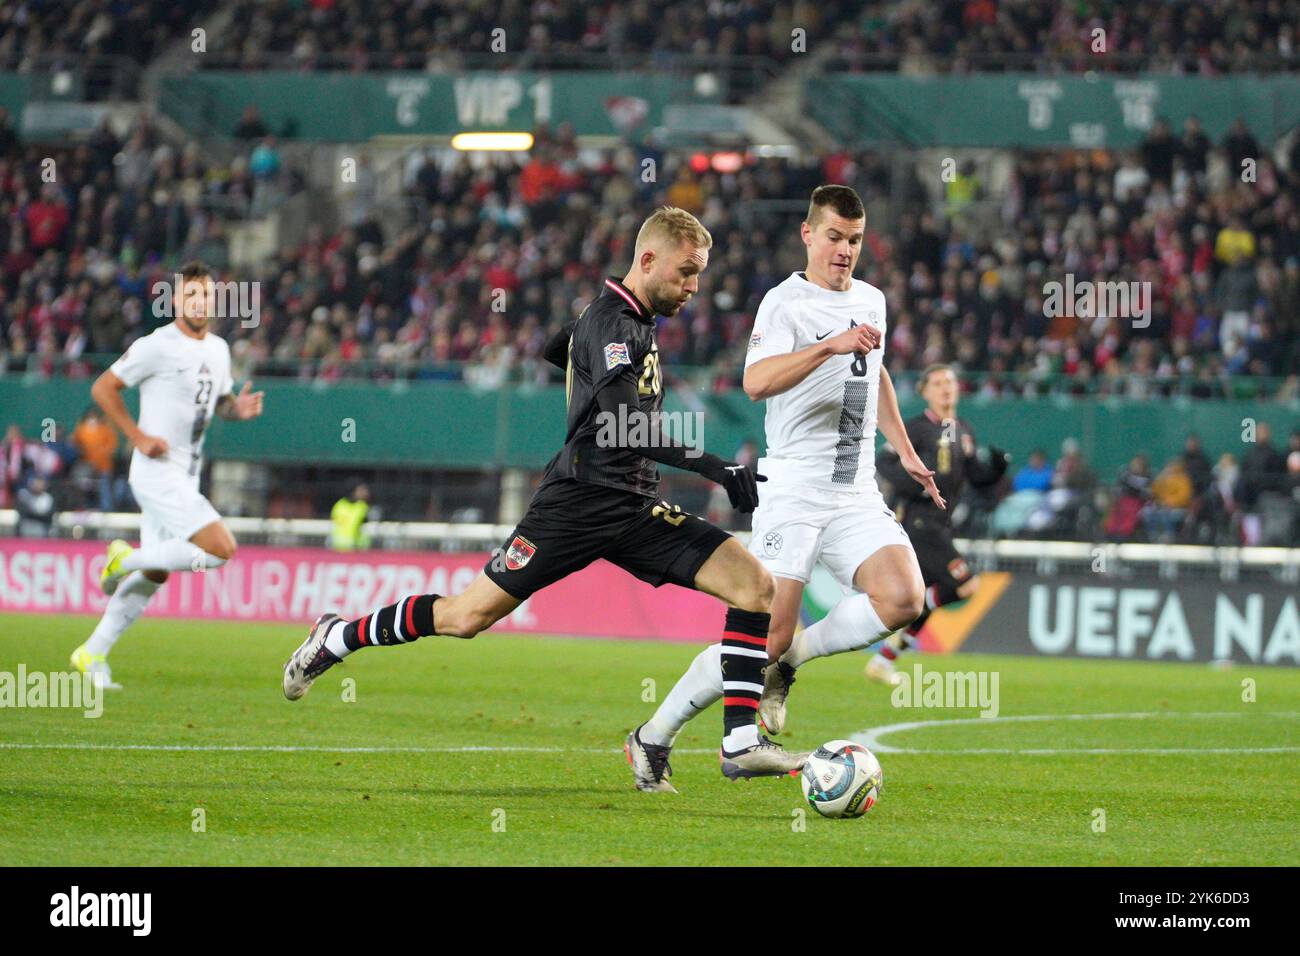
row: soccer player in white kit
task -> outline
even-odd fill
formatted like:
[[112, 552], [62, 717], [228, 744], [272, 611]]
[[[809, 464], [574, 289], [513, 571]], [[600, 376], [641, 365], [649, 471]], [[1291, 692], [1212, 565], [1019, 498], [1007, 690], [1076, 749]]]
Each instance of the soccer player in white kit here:
[[[746, 359], [744, 389], [753, 401], [766, 400], [766, 456], [758, 461], [757, 472], [767, 477], [754, 518], [750, 548], [776, 580], [760, 717], [768, 733], [780, 734], [785, 722], [785, 702], [797, 668], [813, 658], [864, 648], [912, 622], [922, 612], [925, 585], [908, 536], [887, 507], [875, 481], [875, 435], [877, 426], [898, 452], [903, 466], [940, 508], [945, 507], [932, 476], [910, 444], [883, 357], [887, 302], [882, 291], [853, 277], [864, 233], [865, 209], [852, 188], [826, 184], [814, 190], [801, 235], [808, 252], [807, 267], [768, 292], [760, 304]], [[663, 761], [682, 725], [725, 693], [728, 684], [715, 649], [702, 652], [639, 733], [646, 744], [661, 748]], [[794, 637], [803, 590], [818, 559], [849, 592], [823, 619]]]
[[[141, 547], [134, 549], [121, 539], [111, 542], [100, 584], [110, 599], [91, 637], [71, 654], [73, 666], [92, 675], [100, 686], [116, 689], [106, 657], [118, 638], [135, 621], [171, 571], [199, 571], [221, 566], [235, 554], [235, 540], [199, 487], [205, 431], [214, 413], [231, 420], [253, 419], [262, 413], [263, 392], [251, 392], [251, 381], [237, 394], [233, 393], [228, 343], [209, 330], [216, 290], [208, 266], [193, 261], [181, 267], [179, 288], [172, 289], [175, 321], [139, 339], [92, 385], [91, 396], [134, 447], [128, 480], [141, 512]], [[140, 387], [140, 419], [133, 420], [121, 394], [124, 388]]]

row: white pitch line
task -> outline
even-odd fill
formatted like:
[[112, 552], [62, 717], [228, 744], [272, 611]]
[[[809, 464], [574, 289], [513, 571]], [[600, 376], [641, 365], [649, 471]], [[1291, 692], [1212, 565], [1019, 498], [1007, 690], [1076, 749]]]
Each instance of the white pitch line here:
[[864, 730], [850, 738], [876, 753], [952, 755], [980, 754], [1027, 755], [1102, 754], [1182, 754], [1281, 753], [1300, 752], [1300, 747], [1225, 748], [996, 748], [926, 749], [894, 747], [880, 740], [884, 735], [915, 729], [991, 723], [1101, 720], [1171, 718], [1281, 717], [1286, 718], [1300, 716], [1300, 712], [1162, 712], [1155, 712], [1037, 715], [961, 718], [901, 722]]
[[[1031, 715], [990, 718], [964, 718], [903, 722], [866, 730], [850, 738], [878, 753], [951, 755], [992, 754], [1058, 755], [1067, 754], [1173, 754], [1278, 753], [1300, 752], [1300, 747], [1233, 748], [980, 748], [928, 750], [892, 747], [878, 739], [885, 734], [920, 728], [989, 723], [993, 721], [1018, 722], [1113, 719], [1263, 717], [1298, 717], [1300, 712], [1264, 712], [1253, 714], [1242, 712], [1152, 712], [1142, 713]], [[0, 741], [0, 750], [28, 750], [178, 752], [331, 753], [385, 754], [392, 753], [432, 754], [475, 753], [588, 754], [619, 754], [622, 748], [574, 748], [482, 745], [429, 747], [369, 746], [142, 744], [72, 742], [46, 743]], [[674, 752], [679, 755], [717, 754], [716, 748], [677, 748]]]
[[[617, 754], [623, 752], [621, 748], [561, 748], [510, 746], [403, 747], [262, 745], [183, 745], [64, 743], [34, 743], [0, 742], [0, 750], [138, 751], [151, 752], [254, 752], [277, 753], [351, 753], [374, 754], [399, 753], [433, 754], [448, 753], [482, 753], [595, 754]], [[678, 754], [716, 754], [717, 749], [677, 749]]]

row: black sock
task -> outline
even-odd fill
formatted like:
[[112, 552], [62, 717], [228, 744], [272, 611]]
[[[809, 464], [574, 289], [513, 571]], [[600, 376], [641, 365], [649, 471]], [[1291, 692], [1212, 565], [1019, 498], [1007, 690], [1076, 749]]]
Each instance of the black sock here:
[[767, 662], [767, 639], [771, 614], [728, 608], [723, 638], [721, 644], [721, 656], [723, 675], [724, 735], [735, 729], [754, 725], [763, 684], [763, 672]]
[[405, 598], [396, 604], [386, 606], [345, 625], [343, 633], [344, 643], [351, 652], [365, 646], [407, 643], [421, 637], [435, 634], [433, 615], [433, 605], [439, 595], [422, 595]]
[[909, 647], [914, 643], [914, 638], [919, 635], [932, 610], [927, 604], [913, 623], [906, 628], [902, 635], [904, 648]]

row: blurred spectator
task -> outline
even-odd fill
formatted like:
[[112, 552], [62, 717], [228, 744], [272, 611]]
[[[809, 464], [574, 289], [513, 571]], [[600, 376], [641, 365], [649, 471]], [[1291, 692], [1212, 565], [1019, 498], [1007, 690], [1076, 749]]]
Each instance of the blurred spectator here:
[[72, 442], [91, 471], [97, 493], [97, 507], [104, 511], [115, 511], [114, 478], [115, 461], [114, 455], [118, 445], [118, 436], [116, 431], [105, 419], [99, 408], [92, 406], [86, 410], [72, 434]]
[[1215, 256], [1223, 264], [1231, 266], [1254, 257], [1256, 247], [1254, 234], [1246, 227], [1244, 219], [1239, 215], [1234, 215], [1226, 226], [1221, 229], [1215, 241]]
[[1038, 530], [1050, 530], [1066, 537], [1087, 536], [1089, 528], [1095, 520], [1092, 499], [1097, 482], [1095, 474], [1082, 457], [1078, 440], [1068, 437], [1062, 444], [1061, 455], [1054, 469], [1050, 488], [1043, 503], [1043, 514], [1030, 519], [1030, 526]]
[[1027, 464], [1017, 472], [1012, 482], [1012, 488], [1016, 491], [1030, 490], [1034, 491], [1045, 492], [1051, 488], [1054, 474], [1054, 470], [1048, 461], [1045, 452], [1040, 449], [1035, 449], [1031, 453]]
[[1147, 456], [1139, 453], [1121, 473], [1104, 527], [1107, 536], [1113, 539], [1130, 539], [1135, 536], [1140, 525], [1142, 513], [1151, 497], [1151, 487], [1152, 481]]
[[[1211, 489], [1207, 499], [1207, 508], [1206, 521], [1218, 530], [1218, 537], [1221, 541], [1225, 536], [1225, 530], [1238, 530], [1239, 513], [1236, 496], [1240, 480], [1240, 468], [1234, 456], [1229, 453], [1223, 453], [1214, 468]], [[1235, 539], [1229, 543], [1238, 544]]]
[[20, 537], [33, 538], [45, 538], [50, 536], [55, 514], [55, 502], [45, 478], [33, 476], [25, 486], [18, 489], [15, 498], [15, 507], [18, 517], [17, 533]]
[[1291, 451], [1286, 458], [1287, 473], [1286, 484], [1286, 491], [1290, 504], [1292, 520], [1287, 546], [1295, 546], [1300, 540], [1300, 451]]
[[1193, 485], [1181, 458], [1173, 458], [1153, 481], [1151, 487], [1152, 501], [1145, 514], [1146, 524], [1152, 540], [1171, 541], [1176, 537], [1193, 499]]
[[331, 511], [332, 528], [329, 545], [335, 550], [342, 551], [367, 550], [370, 545], [369, 538], [361, 532], [369, 510], [370, 491], [365, 483], [357, 483], [350, 493], [337, 501]]
[[1211, 463], [1202, 448], [1200, 436], [1192, 432], [1186, 437], [1182, 457], [1185, 469], [1192, 483], [1194, 495], [1203, 495], [1208, 489], [1213, 479]]
[[1236, 498], [1242, 512], [1243, 542], [1248, 545], [1267, 543], [1278, 537], [1279, 533], [1289, 533], [1289, 507], [1286, 501], [1286, 462], [1284, 457], [1272, 444], [1271, 426], [1264, 422], [1259, 422], [1256, 427], [1254, 444], [1243, 458], [1239, 483]]
[[1199, 117], [1191, 115], [1184, 120], [1184, 133], [1179, 143], [1178, 155], [1182, 160], [1187, 171], [1194, 176], [1204, 176], [1206, 169], [1207, 157], [1211, 149], [1211, 142], [1204, 132]]
[[0, 441], [0, 507], [8, 508], [13, 506], [14, 494], [24, 481], [28, 464], [25, 449], [26, 442], [18, 425], [12, 424], [7, 427], [3, 441]]
[[258, 108], [255, 104], [247, 104], [244, 109], [239, 122], [234, 131], [234, 138], [242, 140], [260, 140], [268, 136], [270, 132], [263, 121]]

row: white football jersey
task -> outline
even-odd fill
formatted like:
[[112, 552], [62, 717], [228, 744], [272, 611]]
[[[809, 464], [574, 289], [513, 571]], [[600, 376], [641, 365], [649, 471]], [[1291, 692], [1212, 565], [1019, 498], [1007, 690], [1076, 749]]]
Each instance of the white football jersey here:
[[140, 386], [139, 428], [146, 434], [164, 438], [169, 446], [167, 454], [155, 460], [135, 449], [128, 479], [149, 481], [187, 479], [197, 483], [206, 429], [212, 418], [217, 402], [232, 391], [229, 348], [225, 340], [209, 331], [201, 340], [185, 335], [172, 323], [136, 340], [110, 368], [127, 386]]
[[881, 345], [866, 355], [837, 355], [829, 358], [794, 388], [768, 399], [765, 416], [766, 454], [758, 471], [784, 487], [807, 487], [844, 491], [876, 491], [874, 459], [878, 393], [886, 327], [886, 302], [883, 291], [855, 278], [849, 290], [841, 292], [822, 288], [796, 272], [765, 294], [757, 314], [746, 358], [746, 367], [768, 357], [796, 352], [857, 325], [872, 325], [881, 333]]

